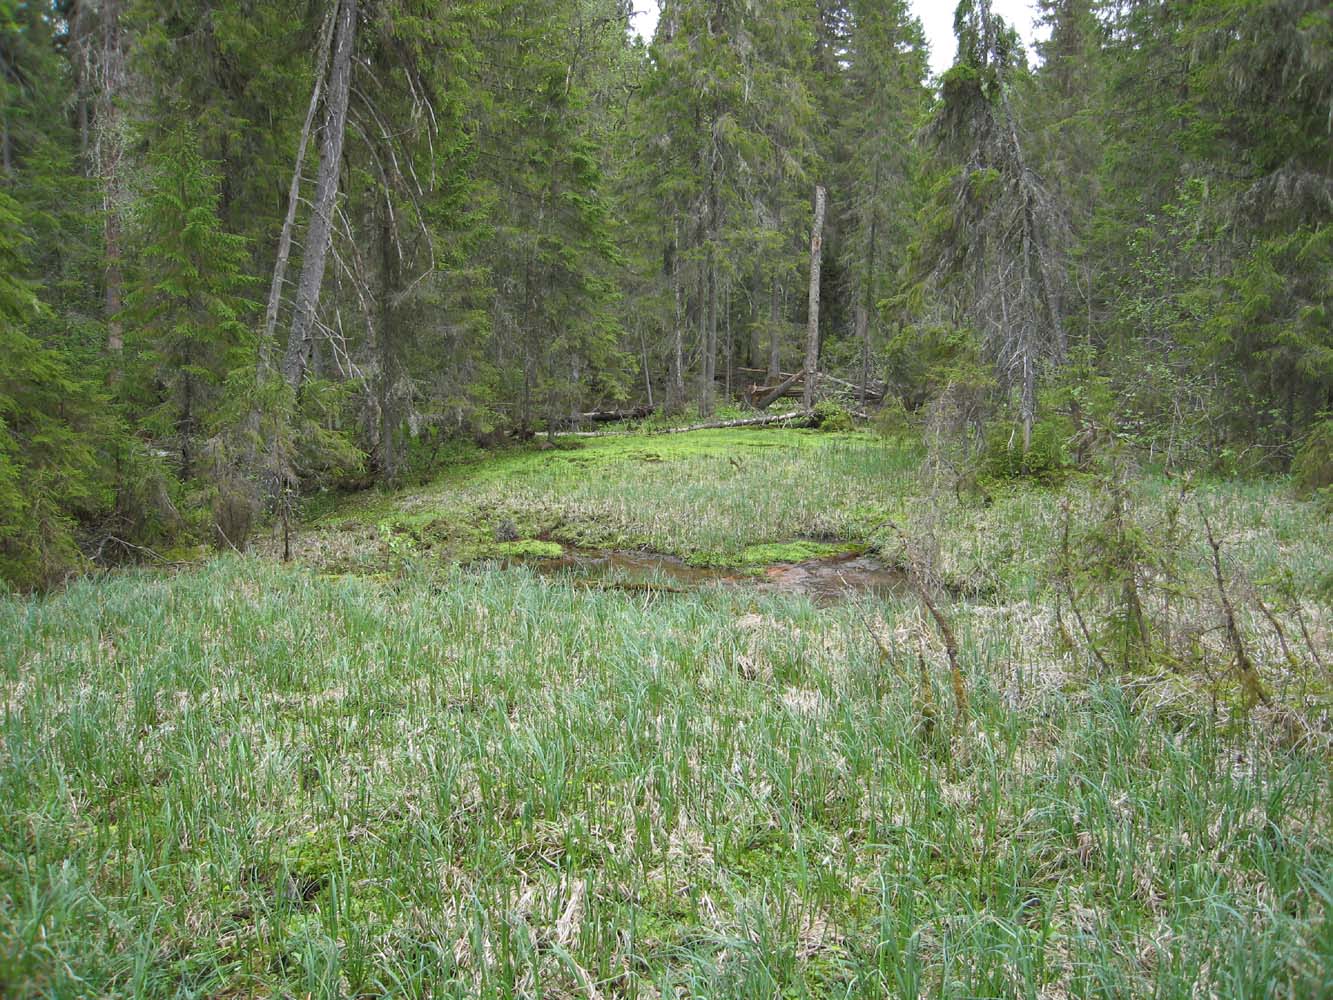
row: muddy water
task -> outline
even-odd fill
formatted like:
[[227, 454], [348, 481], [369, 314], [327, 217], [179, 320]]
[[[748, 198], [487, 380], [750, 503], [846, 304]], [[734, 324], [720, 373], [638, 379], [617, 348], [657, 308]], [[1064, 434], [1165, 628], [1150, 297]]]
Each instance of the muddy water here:
[[847, 555], [792, 564], [776, 564], [765, 567], [757, 574], [734, 569], [692, 566], [677, 558], [648, 552], [596, 551], [568, 551], [562, 558], [526, 561], [541, 573], [566, 574], [593, 585], [622, 586], [630, 589], [686, 591], [714, 583], [753, 589], [763, 592], [805, 594], [818, 603], [831, 603], [859, 593], [885, 596], [902, 591], [906, 581], [902, 573], [869, 556]]

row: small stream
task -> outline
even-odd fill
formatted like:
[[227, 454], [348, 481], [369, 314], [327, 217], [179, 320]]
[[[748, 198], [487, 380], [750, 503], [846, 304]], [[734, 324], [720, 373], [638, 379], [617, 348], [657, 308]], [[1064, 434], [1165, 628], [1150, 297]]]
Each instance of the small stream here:
[[712, 584], [728, 585], [770, 593], [804, 594], [819, 604], [830, 604], [856, 594], [887, 596], [901, 592], [907, 581], [902, 572], [869, 555], [848, 554], [791, 564], [773, 564], [751, 572], [737, 569], [693, 566], [676, 557], [653, 553], [606, 550], [570, 550], [558, 558], [521, 561], [544, 574], [567, 575], [593, 586], [620, 587], [627, 589], [687, 591]]

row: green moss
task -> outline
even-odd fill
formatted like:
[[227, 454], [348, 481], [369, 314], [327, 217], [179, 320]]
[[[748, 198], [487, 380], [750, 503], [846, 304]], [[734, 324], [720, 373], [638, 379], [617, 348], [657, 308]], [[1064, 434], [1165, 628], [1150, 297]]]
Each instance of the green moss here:
[[766, 543], [748, 546], [740, 554], [739, 563], [744, 566], [760, 566], [781, 563], [796, 563], [857, 553], [863, 551], [863, 546], [847, 543], [828, 543], [808, 541], [794, 541], [783, 543]]
[[534, 539], [524, 539], [519, 541], [500, 543], [493, 546], [493, 550], [496, 554], [506, 558], [517, 559], [553, 559], [560, 558], [564, 553], [564, 548], [559, 543]]

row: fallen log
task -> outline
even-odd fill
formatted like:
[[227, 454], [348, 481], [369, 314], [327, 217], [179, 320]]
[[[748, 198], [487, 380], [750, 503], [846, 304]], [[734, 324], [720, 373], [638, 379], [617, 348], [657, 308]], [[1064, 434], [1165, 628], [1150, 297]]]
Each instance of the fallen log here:
[[713, 429], [722, 429], [765, 426], [790, 423], [795, 424], [809, 424], [813, 415], [808, 411], [802, 410], [785, 414], [723, 421], [716, 421], [675, 428], [666, 428], [656, 432], [662, 434], [674, 434]]
[[584, 422], [602, 423], [645, 418], [655, 413], [656, 407], [652, 406], [639, 406], [628, 408], [590, 411], [581, 413], [580, 417]]
[[753, 403], [756, 409], [763, 410], [777, 399], [784, 395], [796, 382], [804, 377], [805, 372], [801, 371], [791, 376], [777, 386], [767, 391]]
[[[860, 395], [861, 388], [858, 384], [821, 372], [815, 375], [816, 383], [826, 382], [850, 394]], [[880, 380], [872, 379], [866, 384], [866, 401], [875, 402], [882, 400], [887, 392], [887, 384]], [[734, 371], [739, 375], [759, 380], [767, 379], [767, 373], [761, 369], [739, 368]], [[788, 393], [795, 382], [802, 378], [803, 373], [791, 373], [783, 372], [779, 374], [782, 380], [781, 385], [788, 387]], [[756, 392], [770, 391], [778, 386], [769, 387], [758, 382], [751, 392], [752, 397]]]

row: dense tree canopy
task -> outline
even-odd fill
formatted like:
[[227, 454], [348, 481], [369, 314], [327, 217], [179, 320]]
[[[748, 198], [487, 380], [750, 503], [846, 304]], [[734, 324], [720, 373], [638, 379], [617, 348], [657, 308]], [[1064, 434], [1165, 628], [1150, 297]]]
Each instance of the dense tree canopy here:
[[815, 189], [829, 192], [812, 391], [843, 393], [845, 405], [921, 412], [966, 383], [972, 423], [1010, 426], [1022, 451], [1045, 420], [1067, 435], [1112, 434], [1163, 460], [1282, 471], [1328, 424], [1333, 385], [1333, 11], [1319, 1], [1040, 0], [1050, 39], [1030, 53], [986, 0], [959, 3], [957, 64], [931, 80], [921, 27], [902, 0], [667, 0], [650, 44], [633, 37], [626, 0], [307, 0], [0, 0], [0, 575], [20, 587], [52, 581], [81, 563], [176, 539], [242, 544], [251, 518], [318, 484], [362, 485], [427, 475], [449, 437], [520, 437], [572, 428], [586, 411], [657, 405], [671, 411], [758, 399], [808, 363], [805, 327]]

